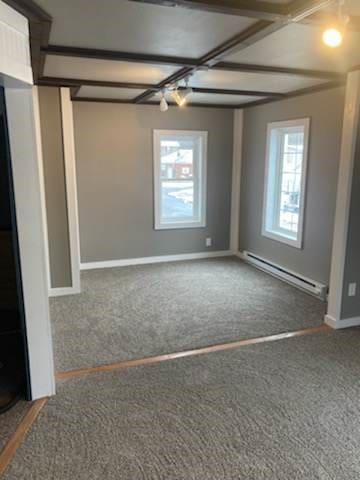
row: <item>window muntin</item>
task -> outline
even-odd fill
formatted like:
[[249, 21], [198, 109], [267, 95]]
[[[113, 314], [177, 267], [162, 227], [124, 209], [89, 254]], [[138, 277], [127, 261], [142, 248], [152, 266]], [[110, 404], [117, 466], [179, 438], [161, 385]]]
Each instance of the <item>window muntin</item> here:
[[264, 207], [262, 235], [278, 240], [296, 247], [301, 248], [302, 242], [303, 212], [304, 214], [306, 173], [308, 142], [310, 119], [304, 119], [291, 121], [272, 123], [268, 125]]
[[186, 228], [201, 227], [205, 226], [206, 194], [206, 168], [207, 132], [154, 130], [154, 147], [155, 229]]

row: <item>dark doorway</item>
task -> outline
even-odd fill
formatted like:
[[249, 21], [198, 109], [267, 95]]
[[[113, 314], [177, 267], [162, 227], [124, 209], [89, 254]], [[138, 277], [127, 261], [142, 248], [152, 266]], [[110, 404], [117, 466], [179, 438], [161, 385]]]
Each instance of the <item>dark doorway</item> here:
[[13, 187], [9, 142], [5, 102], [4, 89], [0, 87], [0, 413], [6, 412], [20, 398], [30, 398], [30, 391], [28, 379], [28, 370], [27, 347], [25, 329], [25, 322], [17, 230], [15, 203]]

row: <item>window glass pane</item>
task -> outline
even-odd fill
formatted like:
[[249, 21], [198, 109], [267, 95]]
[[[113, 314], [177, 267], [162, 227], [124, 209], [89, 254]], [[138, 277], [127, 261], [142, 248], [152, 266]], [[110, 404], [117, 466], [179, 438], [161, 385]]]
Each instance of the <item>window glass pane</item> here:
[[174, 182], [162, 181], [162, 216], [169, 219], [190, 218], [194, 216], [194, 181], [176, 181]]
[[194, 162], [196, 143], [191, 137], [189, 138], [167, 138], [161, 139], [160, 149], [161, 161], [161, 178], [166, 179], [183, 179], [192, 178], [194, 173]]

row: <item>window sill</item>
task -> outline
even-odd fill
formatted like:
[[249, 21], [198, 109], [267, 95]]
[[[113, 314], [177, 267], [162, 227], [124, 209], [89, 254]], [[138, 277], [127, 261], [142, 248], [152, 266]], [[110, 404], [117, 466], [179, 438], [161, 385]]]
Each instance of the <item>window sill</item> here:
[[262, 236], [266, 237], [271, 239], [288, 245], [298, 249], [302, 249], [302, 239], [295, 239], [291, 237], [281, 234], [275, 231], [262, 230]]
[[178, 223], [170, 224], [172, 223], [166, 224], [155, 224], [154, 229], [157, 230], [166, 230], [183, 229], [204, 228], [206, 227], [206, 224], [202, 222], [198, 222], [194, 223]]

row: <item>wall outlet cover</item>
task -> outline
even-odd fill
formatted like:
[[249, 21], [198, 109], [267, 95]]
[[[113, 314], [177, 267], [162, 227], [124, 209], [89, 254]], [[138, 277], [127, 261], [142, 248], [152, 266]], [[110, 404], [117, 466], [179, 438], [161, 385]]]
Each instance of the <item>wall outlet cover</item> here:
[[348, 296], [354, 296], [356, 295], [356, 291], [357, 285], [356, 283], [349, 283], [348, 290]]
[[208, 237], [207, 239], [206, 237], [206, 245], [207, 247], [211, 247], [212, 245], [212, 238]]

